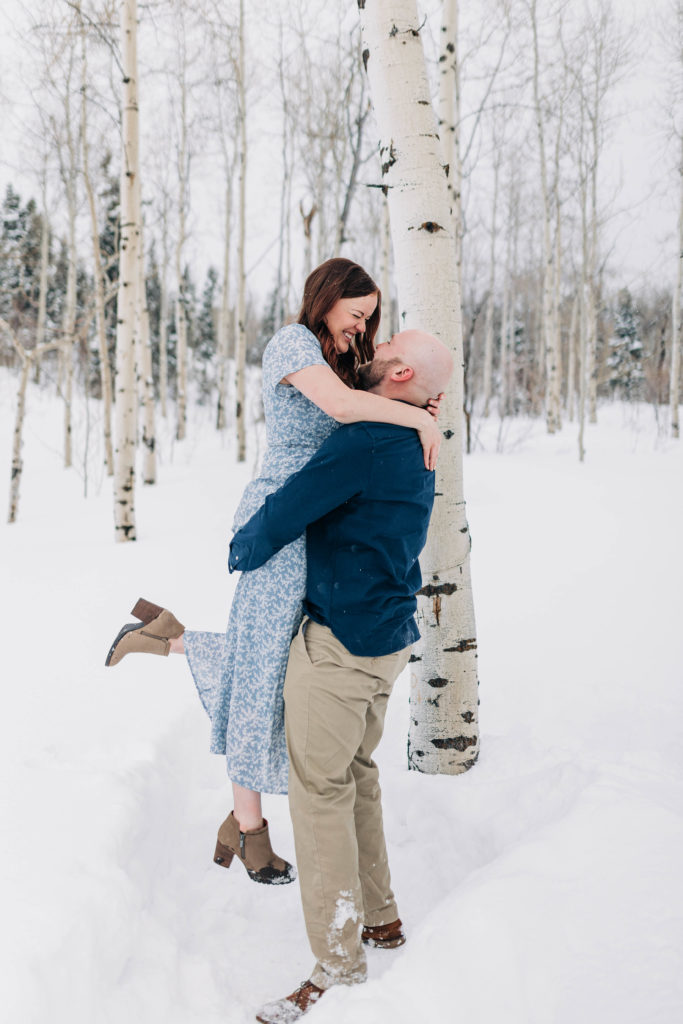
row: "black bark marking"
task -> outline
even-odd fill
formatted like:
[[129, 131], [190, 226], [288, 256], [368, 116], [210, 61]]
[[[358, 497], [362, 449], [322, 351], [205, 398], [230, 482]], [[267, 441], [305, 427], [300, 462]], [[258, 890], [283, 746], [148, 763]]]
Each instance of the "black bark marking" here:
[[441, 739], [432, 739], [431, 742], [437, 749], [446, 750], [453, 749], [463, 753], [468, 747], [476, 746], [477, 741], [477, 737], [460, 736]]
[[389, 147], [389, 159], [381, 164], [382, 176], [386, 175], [391, 167], [395, 164], [397, 158], [395, 149], [392, 141]]
[[427, 699], [426, 703], [431, 705], [439, 709], [439, 704], [441, 695], [437, 695], [436, 697]]
[[425, 230], [429, 233], [436, 233], [439, 231], [443, 230], [443, 226], [431, 221], [427, 221], [420, 225], [419, 230]]
[[413, 663], [422, 661], [422, 657], [417, 655], [411, 654], [409, 659], [409, 663]]
[[441, 677], [435, 677], [426, 681], [430, 687], [439, 688], [445, 687], [449, 683], [448, 679]]
[[389, 33], [390, 38], [391, 38], [395, 37], [398, 33], [399, 31], [396, 25], [394, 24], [391, 29]]
[[357, 5], [359, 10], [364, 10], [365, 8], [365, 0], [357, 0]]
[[[455, 53], [455, 45], [451, 42], [449, 42], [446, 46], [446, 48], [450, 54]], [[364, 2], [363, 5], [364, 7]]]
[[454, 652], [461, 653], [477, 649], [477, 643], [476, 638], [467, 638], [458, 642], [458, 644], [452, 647], [444, 648], [444, 652]]
[[365, 48], [362, 52], [362, 60], [365, 72], [367, 72], [368, 61], [370, 56], [369, 49]]
[[469, 712], [461, 713], [462, 719], [469, 724], [474, 720], [474, 712]]
[[454, 432], [449, 429], [442, 432], [445, 439], [450, 439], [453, 435], [454, 437]]
[[436, 585], [432, 584], [427, 584], [418, 591], [418, 595], [429, 597], [445, 595], [448, 596], [452, 595], [458, 589], [456, 584], [450, 583]]
[[462, 762], [462, 767], [467, 770], [473, 767], [477, 763], [478, 757], [478, 753], [474, 758], [466, 760], [467, 761]]

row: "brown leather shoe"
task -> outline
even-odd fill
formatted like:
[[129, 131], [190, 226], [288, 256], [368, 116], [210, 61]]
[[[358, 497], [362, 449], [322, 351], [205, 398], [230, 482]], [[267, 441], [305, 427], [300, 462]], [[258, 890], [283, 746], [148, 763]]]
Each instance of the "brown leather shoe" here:
[[264, 884], [285, 884], [295, 881], [296, 873], [291, 864], [274, 853], [270, 841], [267, 819], [263, 819], [263, 826], [259, 829], [242, 832], [232, 811], [219, 828], [216, 849], [214, 855], [214, 862], [225, 868], [229, 868], [235, 855], [243, 863], [251, 879]]
[[401, 919], [395, 921], [387, 924], [375, 926], [364, 926], [361, 937], [364, 944], [379, 948], [395, 948], [405, 943], [406, 939], [405, 933], [403, 932]]
[[127, 653], [150, 653], [166, 656], [170, 650], [170, 639], [175, 639], [183, 633], [185, 628], [171, 612], [140, 597], [131, 613], [142, 621], [123, 626], [116, 637], [109, 651], [105, 662], [106, 666], [115, 666]]
[[296, 991], [284, 998], [265, 1005], [259, 1012], [256, 1019], [261, 1024], [291, 1024], [301, 1018], [320, 998], [325, 991], [308, 980], [302, 983]]

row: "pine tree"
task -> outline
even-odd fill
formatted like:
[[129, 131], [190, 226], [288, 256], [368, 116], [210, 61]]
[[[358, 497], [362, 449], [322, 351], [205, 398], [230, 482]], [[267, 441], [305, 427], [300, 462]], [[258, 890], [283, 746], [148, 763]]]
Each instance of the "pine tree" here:
[[643, 371], [643, 346], [640, 335], [640, 314], [634, 304], [629, 289], [623, 289], [619, 292], [616, 309], [614, 311], [614, 332], [609, 341], [609, 354], [606, 361], [610, 372], [608, 382], [612, 395], [628, 400], [636, 400], [642, 397], [644, 376]]

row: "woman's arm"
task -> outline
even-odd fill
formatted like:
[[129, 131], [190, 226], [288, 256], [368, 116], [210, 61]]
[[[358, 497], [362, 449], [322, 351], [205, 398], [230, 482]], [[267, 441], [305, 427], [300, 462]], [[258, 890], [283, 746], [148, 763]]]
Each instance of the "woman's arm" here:
[[341, 423], [365, 421], [390, 423], [412, 428], [418, 431], [424, 454], [425, 466], [429, 471], [435, 468], [442, 437], [433, 417], [427, 410], [377, 395], [347, 387], [330, 367], [319, 365], [308, 366], [284, 378], [329, 416]]

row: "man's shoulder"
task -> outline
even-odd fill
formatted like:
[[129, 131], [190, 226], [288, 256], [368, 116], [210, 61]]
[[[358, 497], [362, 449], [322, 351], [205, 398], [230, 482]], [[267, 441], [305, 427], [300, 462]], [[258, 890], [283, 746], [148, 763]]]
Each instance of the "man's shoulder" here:
[[396, 424], [370, 421], [361, 421], [343, 425], [334, 433], [342, 435], [342, 439], [348, 437], [349, 441], [363, 440], [388, 439], [417, 438], [417, 432], [413, 428]]

